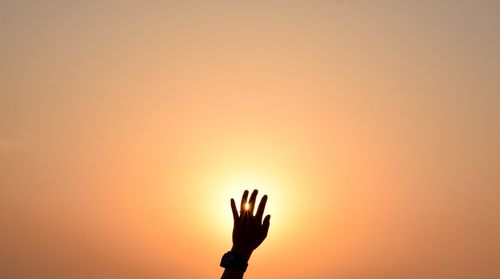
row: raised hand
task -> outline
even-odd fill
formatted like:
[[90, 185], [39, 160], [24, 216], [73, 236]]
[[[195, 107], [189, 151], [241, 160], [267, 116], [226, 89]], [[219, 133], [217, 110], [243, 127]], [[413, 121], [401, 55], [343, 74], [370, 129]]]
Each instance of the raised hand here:
[[245, 258], [248, 260], [253, 252], [264, 240], [267, 236], [270, 224], [270, 215], [267, 215], [263, 220], [263, 216], [267, 200], [267, 195], [263, 196], [254, 216], [254, 209], [256, 202], [258, 191], [254, 190], [251, 195], [249, 201], [248, 198], [249, 191], [245, 190], [243, 194], [239, 214], [234, 199], [231, 199], [231, 207], [233, 215], [234, 223], [232, 235], [233, 245], [232, 251]]

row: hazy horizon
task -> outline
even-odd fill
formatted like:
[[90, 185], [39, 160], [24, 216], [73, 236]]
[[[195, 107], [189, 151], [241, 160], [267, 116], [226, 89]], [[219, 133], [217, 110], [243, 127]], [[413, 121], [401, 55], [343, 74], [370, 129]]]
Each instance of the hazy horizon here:
[[324, 1], [183, 1], [0, 1], [0, 278], [221, 278], [220, 257], [231, 248], [231, 214], [229, 198], [239, 199], [244, 188], [269, 195], [268, 211], [272, 216], [268, 238], [253, 255], [245, 278], [359, 279], [364, 278], [500, 278], [500, 1]]

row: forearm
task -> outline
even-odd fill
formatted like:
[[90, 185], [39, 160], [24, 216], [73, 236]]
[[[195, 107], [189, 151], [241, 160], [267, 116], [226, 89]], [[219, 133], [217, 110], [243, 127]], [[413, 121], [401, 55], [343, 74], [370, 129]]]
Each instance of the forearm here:
[[[223, 273], [221, 279], [239, 279], [243, 278], [244, 274], [244, 271], [236, 269], [228, 269], [226, 268]], [[247, 263], [250, 258], [253, 251], [236, 247], [233, 246], [231, 250], [233, 252], [246, 259]]]
[[225, 269], [222, 275], [221, 279], [242, 279], [245, 272], [237, 270], [233, 270]]

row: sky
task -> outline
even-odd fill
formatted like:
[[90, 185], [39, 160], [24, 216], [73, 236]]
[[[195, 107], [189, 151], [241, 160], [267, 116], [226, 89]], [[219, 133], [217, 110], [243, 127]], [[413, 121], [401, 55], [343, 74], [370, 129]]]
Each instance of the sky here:
[[260, 196], [269, 194], [266, 212], [272, 215], [269, 236], [253, 254], [245, 278], [339, 279], [384, 278], [500, 278], [500, 127], [500, 1], [293, 0], [287, 1], [149, 1], [0, 1], [0, 248], [0, 278], [220, 278], [219, 258], [231, 248], [232, 218], [229, 199], [239, 199], [244, 189], [259, 189]]

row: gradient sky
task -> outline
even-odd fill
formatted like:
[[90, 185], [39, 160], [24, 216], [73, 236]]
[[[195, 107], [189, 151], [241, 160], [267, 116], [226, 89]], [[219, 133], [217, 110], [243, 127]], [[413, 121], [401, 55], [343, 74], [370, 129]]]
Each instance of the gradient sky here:
[[218, 266], [221, 255], [231, 248], [231, 197], [239, 199], [243, 190], [256, 188], [269, 195], [268, 211], [272, 216], [269, 237], [254, 254], [246, 278], [338, 279], [385, 278], [500, 278], [500, 1], [362, 1], [188, 1], [0, 1], [0, 278], [218, 278], [223, 270]]

